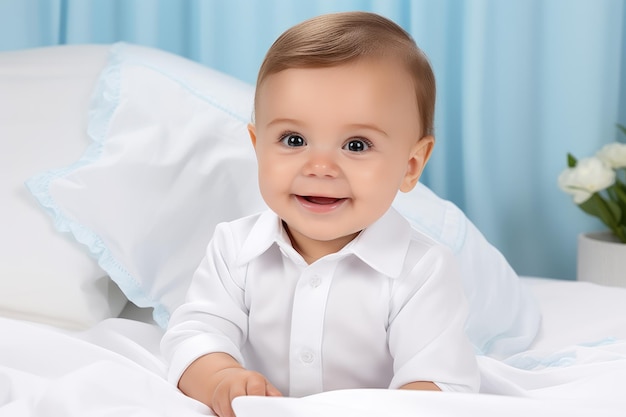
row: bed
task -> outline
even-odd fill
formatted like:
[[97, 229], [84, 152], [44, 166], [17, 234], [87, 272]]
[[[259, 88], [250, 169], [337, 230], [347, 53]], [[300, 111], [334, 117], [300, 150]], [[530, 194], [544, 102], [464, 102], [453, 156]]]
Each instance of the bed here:
[[[185, 396], [165, 380], [167, 369], [158, 346], [170, 313], [180, 301], [214, 224], [265, 208], [256, 188], [256, 170], [253, 152], [246, 139], [245, 126], [250, 117], [253, 87], [226, 75], [162, 51], [128, 44], [64, 46], [0, 53], [0, 147], [2, 205], [0, 255], [0, 416], [211, 416], [209, 408]], [[472, 310], [466, 326], [477, 352], [481, 376], [480, 394], [413, 392], [369, 389], [333, 391], [302, 398], [237, 398], [233, 404], [238, 417], [293, 416], [555, 416], [626, 416], [626, 289], [539, 277], [519, 277], [455, 206], [421, 186], [416, 193], [399, 197], [394, 206], [417, 226], [453, 249], [466, 269], [464, 284]]]

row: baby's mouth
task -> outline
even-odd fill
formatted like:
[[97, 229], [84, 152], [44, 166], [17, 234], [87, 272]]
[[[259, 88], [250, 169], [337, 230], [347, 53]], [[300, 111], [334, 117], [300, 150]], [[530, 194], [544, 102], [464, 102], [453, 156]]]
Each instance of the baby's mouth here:
[[342, 200], [344, 200], [344, 198], [325, 197], [321, 196], [298, 196], [301, 198], [312, 204], [325, 205], [329, 205], [334, 204], [341, 201]]

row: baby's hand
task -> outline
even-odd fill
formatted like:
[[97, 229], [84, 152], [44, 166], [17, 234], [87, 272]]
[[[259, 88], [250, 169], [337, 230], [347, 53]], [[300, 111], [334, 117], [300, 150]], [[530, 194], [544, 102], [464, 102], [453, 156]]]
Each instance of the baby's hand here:
[[282, 396], [279, 390], [274, 387], [262, 374], [237, 367], [223, 369], [215, 373], [211, 378], [215, 388], [213, 392], [211, 408], [220, 417], [236, 417], [232, 408], [232, 400], [237, 397], [250, 395], [261, 396]]
[[202, 402], [208, 406], [220, 417], [235, 417], [231, 403], [235, 397], [248, 395], [267, 396], [282, 396], [280, 392], [260, 373], [244, 369], [234, 358], [227, 354], [218, 352], [205, 355], [195, 360], [185, 371], [181, 377], [178, 384], [179, 389], [188, 396]]

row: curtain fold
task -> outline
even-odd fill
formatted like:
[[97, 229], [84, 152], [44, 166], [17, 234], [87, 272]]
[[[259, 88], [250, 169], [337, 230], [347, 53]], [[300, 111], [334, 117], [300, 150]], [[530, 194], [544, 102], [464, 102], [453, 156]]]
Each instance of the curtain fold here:
[[253, 84], [265, 52], [276, 37], [289, 26], [317, 14], [347, 10], [369, 10], [389, 17], [409, 31], [431, 59], [438, 83], [436, 126], [437, 146], [422, 180], [435, 191], [460, 206], [494, 245], [498, 247], [520, 274], [575, 279], [577, 234], [603, 226], [580, 211], [556, 185], [557, 175], [565, 168], [567, 151], [579, 157], [589, 156], [607, 142], [626, 139], [618, 135], [616, 123], [626, 124], [626, 0], [465, 0], [343, 0], [339, 1], [245, 0], [0, 0], [0, 51], [63, 44], [129, 42], [160, 48], [190, 58]]

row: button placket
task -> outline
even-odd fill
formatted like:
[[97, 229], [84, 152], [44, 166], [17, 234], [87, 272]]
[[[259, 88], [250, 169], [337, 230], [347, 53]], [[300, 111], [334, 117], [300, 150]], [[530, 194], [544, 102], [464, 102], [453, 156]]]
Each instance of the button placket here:
[[290, 352], [290, 396], [302, 396], [323, 391], [323, 381], [321, 357], [322, 357], [321, 346], [326, 306], [334, 265], [316, 265], [305, 268], [301, 275], [295, 290], [292, 313]]

